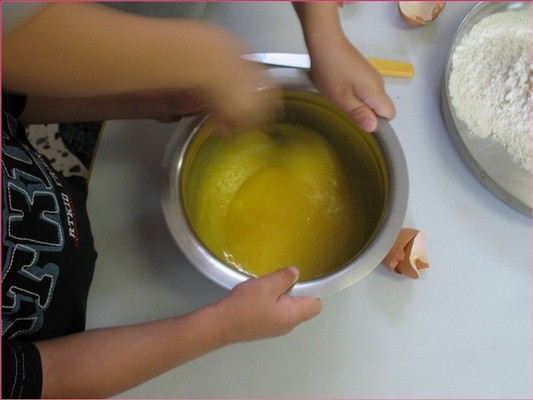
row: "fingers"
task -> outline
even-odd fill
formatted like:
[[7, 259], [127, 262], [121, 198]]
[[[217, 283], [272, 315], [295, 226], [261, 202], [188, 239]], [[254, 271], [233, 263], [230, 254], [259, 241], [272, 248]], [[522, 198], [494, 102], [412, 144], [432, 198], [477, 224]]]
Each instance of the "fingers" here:
[[313, 318], [321, 312], [321, 304], [320, 300], [311, 297], [293, 296], [285, 293], [297, 282], [299, 275], [299, 270], [293, 266], [281, 269], [266, 277], [270, 282], [272, 286], [273, 294], [277, 294], [278, 298], [277, 302], [287, 320], [288, 325], [292, 328], [298, 324]]
[[318, 299], [310, 297], [300, 297], [296, 296], [282, 295], [278, 301], [281, 306], [284, 307], [289, 316], [292, 320], [291, 324], [295, 326], [300, 323], [311, 319], [317, 316], [321, 312], [322, 308], [321, 301]]
[[285, 293], [298, 281], [299, 275], [299, 269], [293, 266], [280, 269], [275, 272], [260, 278], [262, 284], [269, 288], [269, 296], [273, 296], [276, 300], [280, 313], [286, 321], [285, 322], [291, 329], [298, 324], [314, 317], [321, 312], [321, 304], [320, 300], [312, 297], [305, 296], [293, 296]]
[[285, 294], [298, 280], [299, 274], [298, 268], [288, 267], [258, 278], [251, 278], [235, 287], [226, 298], [215, 305], [220, 310], [216, 313], [222, 316], [221, 331], [225, 341], [230, 343], [283, 335], [288, 333], [299, 324], [316, 316], [321, 310], [321, 304], [319, 300], [309, 297], [299, 297]]
[[213, 90], [211, 92], [211, 102], [214, 106], [214, 116], [216, 121], [221, 125], [243, 128], [261, 125], [272, 119], [276, 112], [282, 108], [281, 91], [279, 86], [273, 79], [268, 72], [261, 70], [257, 70], [247, 65], [245, 68], [236, 70], [233, 77], [228, 79]]
[[392, 119], [395, 115], [396, 111], [391, 99], [387, 95], [383, 94], [372, 98], [364, 102], [354, 96], [351, 100], [349, 105], [345, 107], [345, 109], [352, 120], [360, 127], [369, 132], [373, 132], [377, 127], [377, 115], [387, 119]]
[[392, 99], [387, 95], [383, 79], [374, 67], [347, 41], [341, 41], [339, 46], [330, 48], [322, 48], [319, 56], [314, 57], [312, 69], [313, 80], [319, 91], [348, 114], [356, 124], [367, 131], [372, 132], [377, 128], [377, 116], [389, 119], [393, 118], [396, 112]]

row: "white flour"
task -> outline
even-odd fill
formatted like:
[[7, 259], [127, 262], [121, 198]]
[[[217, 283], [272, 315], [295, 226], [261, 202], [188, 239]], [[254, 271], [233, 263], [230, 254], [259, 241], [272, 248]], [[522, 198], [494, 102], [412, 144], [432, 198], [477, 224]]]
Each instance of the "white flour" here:
[[456, 49], [452, 58], [452, 66], [449, 82], [449, 91], [452, 105], [460, 119], [464, 121], [474, 135], [484, 138], [491, 136], [505, 147], [513, 159], [525, 169], [531, 172], [531, 131], [532, 17], [531, 6], [519, 11], [502, 12], [486, 17], [476, 24]]

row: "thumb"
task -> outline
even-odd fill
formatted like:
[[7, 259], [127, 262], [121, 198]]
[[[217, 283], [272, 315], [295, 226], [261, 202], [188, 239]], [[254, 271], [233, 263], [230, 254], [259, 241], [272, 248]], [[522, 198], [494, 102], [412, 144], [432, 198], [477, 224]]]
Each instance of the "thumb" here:
[[385, 93], [381, 93], [364, 100], [365, 104], [374, 111], [376, 115], [380, 116], [387, 119], [391, 119], [395, 117], [396, 111], [394, 104], [391, 98]]
[[385, 94], [380, 94], [380, 95], [369, 97], [361, 101], [357, 97], [353, 97], [350, 103], [346, 105], [347, 112], [352, 120], [359, 126], [369, 132], [374, 131], [377, 127], [377, 115], [389, 119], [394, 118], [396, 111], [393, 103], [389, 96]]
[[367, 106], [363, 103], [356, 100], [353, 104], [348, 110], [347, 112], [349, 116], [357, 125], [365, 130], [365, 131], [370, 132], [374, 131], [377, 127], [377, 118], [374, 112]]
[[261, 278], [268, 282], [269, 292], [273, 297], [278, 298], [290, 289], [297, 281], [299, 277], [299, 270], [295, 267], [291, 266], [289, 267], [283, 268]]
[[277, 271], [270, 277], [278, 281], [276, 283], [282, 291], [277, 293], [277, 303], [289, 324], [293, 326], [302, 322], [313, 318], [319, 314], [322, 308], [320, 300], [312, 297], [304, 296], [292, 296], [285, 293], [297, 282], [299, 276], [299, 272], [298, 268], [291, 266]]

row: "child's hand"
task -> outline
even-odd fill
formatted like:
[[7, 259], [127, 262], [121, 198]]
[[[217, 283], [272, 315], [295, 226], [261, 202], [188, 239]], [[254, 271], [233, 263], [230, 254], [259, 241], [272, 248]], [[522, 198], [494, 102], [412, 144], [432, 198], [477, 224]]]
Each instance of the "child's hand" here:
[[266, 69], [243, 60], [240, 56], [250, 52], [241, 39], [227, 31], [216, 26], [205, 24], [202, 27], [202, 33], [207, 35], [205, 40], [209, 45], [201, 61], [194, 67], [200, 70], [205, 70], [203, 78], [199, 82], [197, 94], [201, 96], [212, 112], [214, 119], [221, 124], [240, 127], [258, 126], [267, 122], [282, 105], [280, 88], [271, 75]]
[[315, 84], [321, 93], [350, 115], [353, 121], [366, 130], [370, 132], [375, 130], [377, 126], [377, 115], [389, 119], [394, 118], [396, 111], [392, 101], [385, 91], [383, 79], [380, 74], [376, 71], [348, 40], [343, 39], [320, 48], [319, 54], [312, 54], [312, 76]]
[[288, 267], [277, 271], [269, 275], [257, 278], [252, 278], [236, 286], [225, 299], [216, 304], [220, 317], [222, 334], [226, 343], [231, 343], [258, 339], [283, 335], [288, 333], [299, 324], [314, 317], [320, 313], [321, 309], [320, 300], [310, 297], [298, 297], [285, 294], [298, 279], [299, 271], [294, 267]]

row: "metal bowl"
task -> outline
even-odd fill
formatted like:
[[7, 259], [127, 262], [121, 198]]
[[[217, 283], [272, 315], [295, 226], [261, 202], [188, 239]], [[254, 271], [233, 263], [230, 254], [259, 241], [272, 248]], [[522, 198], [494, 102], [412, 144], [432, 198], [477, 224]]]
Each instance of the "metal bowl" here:
[[465, 36], [471, 31], [474, 26], [487, 16], [500, 12], [517, 10], [532, 6], [527, 2], [481, 2], [465, 17], [455, 35], [450, 46], [443, 75], [441, 94], [441, 107], [447, 130], [459, 153], [476, 178], [495, 196], [512, 208], [531, 218], [532, 212], [532, 179], [531, 172], [523, 169], [513, 161], [504, 146], [491, 138], [480, 138], [472, 134], [466, 124], [457, 115], [456, 111], [452, 105], [449, 87], [449, 81], [452, 70], [453, 55]]
[[[339, 153], [351, 160], [354, 174], [367, 174], [364, 190], [369, 205], [366, 216], [373, 221], [373, 228], [362, 248], [355, 250], [352, 259], [324, 276], [296, 283], [291, 290], [291, 294], [321, 297], [339, 291], [357, 282], [378, 266], [391, 248], [401, 229], [406, 212], [408, 197], [408, 175], [405, 159], [399, 142], [393, 130], [387, 121], [379, 120], [377, 132], [370, 134], [357, 128], [344, 113], [318, 94], [305, 72], [288, 69], [273, 69], [272, 74], [284, 89], [285, 111], [279, 118], [312, 128], [326, 137]], [[211, 133], [213, 124], [209, 124], [210, 115], [197, 115], [182, 119], [167, 146], [163, 160], [162, 205], [167, 224], [176, 242], [190, 262], [203, 274], [222, 287], [230, 289], [250, 276], [227, 265], [208, 250], [195, 232], [187, 215], [187, 185], [192, 160], [202, 144]]]

